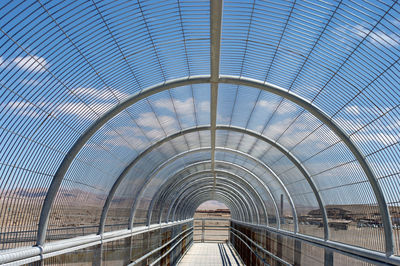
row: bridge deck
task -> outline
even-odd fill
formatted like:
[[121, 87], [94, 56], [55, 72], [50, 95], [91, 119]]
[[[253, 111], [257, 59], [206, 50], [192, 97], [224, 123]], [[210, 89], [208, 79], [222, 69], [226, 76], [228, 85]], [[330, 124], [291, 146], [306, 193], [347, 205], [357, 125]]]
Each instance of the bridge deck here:
[[243, 265], [241, 261], [235, 251], [231, 247], [224, 243], [194, 243], [190, 249], [182, 259], [178, 266], [190, 266], [194, 265], [201, 266], [199, 265], [215, 266], [219, 265], [228, 266], [234, 266], [238, 265], [241, 266]]

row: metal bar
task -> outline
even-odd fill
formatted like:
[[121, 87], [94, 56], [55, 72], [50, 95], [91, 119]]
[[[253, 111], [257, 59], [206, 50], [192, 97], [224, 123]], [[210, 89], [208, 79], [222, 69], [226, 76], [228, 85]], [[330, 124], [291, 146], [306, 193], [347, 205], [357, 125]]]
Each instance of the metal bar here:
[[[132, 161], [128, 164], [118, 177], [114, 183], [108, 195], [103, 207], [99, 227], [98, 234], [102, 234], [104, 231], [105, 223], [108, 210], [111, 204], [113, 198], [119, 186], [129, 172], [135, 165], [139, 161], [145, 156], [155, 149], [159, 147], [163, 144], [171, 140], [189, 133], [195, 132], [198, 130], [195, 128], [191, 128], [181, 131], [164, 138], [151, 146], [141, 153]], [[129, 225], [128, 229], [132, 228], [133, 221], [130, 220], [128, 224]], [[136, 199], [133, 206], [135, 210], [138, 202]], [[143, 187], [146, 181], [145, 181], [142, 186]], [[141, 188], [139, 194], [142, 190]], [[138, 195], [141, 196], [141, 194]]]
[[[188, 209], [190, 209], [192, 213], [194, 213], [198, 206], [206, 200], [209, 200], [211, 195], [212, 195], [212, 190], [206, 190], [201, 192], [196, 195], [192, 195], [192, 199], [187, 201], [186, 208], [184, 205], [182, 208], [184, 211]], [[223, 199], [222, 202], [228, 205], [230, 205], [231, 210], [233, 206], [237, 213], [238, 218], [239, 216], [241, 220], [246, 220], [246, 216], [243, 209], [243, 205], [234, 198], [231, 198], [231, 194], [224, 194], [217, 191], [216, 194], [217, 195]], [[199, 198], [198, 202], [194, 201], [198, 198]]]
[[[241, 202], [245, 204], [244, 208], [242, 205], [243, 210], [247, 213], [248, 221], [253, 221], [253, 212], [252, 205], [248, 201], [245, 196], [242, 195], [239, 191], [228, 185], [214, 187], [213, 185], [207, 185], [200, 188], [194, 188], [194, 191], [185, 192], [185, 195], [183, 195], [183, 199], [185, 199], [182, 204], [185, 204], [190, 201], [185, 197], [189, 197], [197, 190], [204, 190], [210, 188], [212, 192], [214, 190], [213, 189], [226, 193], [232, 193], [231, 195], [236, 201], [239, 200], [235, 198], [240, 197]], [[176, 206], [173, 212], [176, 212], [176, 209], [180, 206]], [[166, 219], [167, 223], [169, 220], [168, 214], [166, 218]], [[233, 191], [238, 194], [233, 194], [233, 192], [231, 191]]]
[[165, 223], [148, 226], [137, 227], [132, 230], [122, 230], [104, 233], [102, 236], [98, 235], [90, 235], [55, 241], [45, 244], [41, 247], [33, 246], [5, 250], [0, 253], [0, 264], [11, 264], [15, 265], [17, 264], [34, 262], [44, 258], [49, 258], [84, 248], [129, 237], [160, 229], [187, 223], [192, 221], [194, 219], [185, 219], [187, 220], [170, 223]]
[[[179, 195], [177, 196], [179, 196], [187, 190], [186, 188], [185, 191], [181, 191], [183, 192]], [[176, 198], [178, 197], [174, 198], [174, 201], [173, 202], [178, 199]], [[171, 207], [173, 205], [170, 205], [170, 209]], [[168, 216], [166, 217], [169, 217], [169, 213]], [[174, 215], [175, 217], [175, 212]], [[170, 211], [170, 210], [169, 209], [169, 211]], [[173, 217], [173, 219], [174, 219], [174, 218]]]
[[[210, 199], [210, 195], [209, 191], [205, 191], [207, 192], [202, 192], [192, 198], [192, 202], [186, 206], [184, 210], [182, 211], [188, 215], [187, 217], [193, 217], [196, 209], [205, 201]], [[218, 193], [216, 195], [216, 200], [218, 200], [224, 203], [231, 211], [231, 217], [233, 216], [238, 217], [238, 219], [242, 220], [243, 218], [242, 210], [239, 211], [239, 209], [236, 205], [236, 204], [226, 197], [220, 197]]]
[[253, 228], [266, 230], [275, 233], [295, 239], [306, 242], [313, 245], [326, 249], [327, 248], [332, 249], [332, 251], [336, 252], [361, 260], [371, 263], [379, 265], [385, 265], [389, 264], [396, 265], [400, 265], [400, 257], [392, 255], [389, 256], [384, 253], [376, 251], [334, 241], [330, 240], [324, 240], [319, 238], [301, 234], [295, 234], [289, 231], [282, 230], [278, 230], [274, 228], [261, 225], [257, 225], [232, 219], [231, 218], [231, 222], [239, 224]]
[[[239, 176], [231, 173], [227, 171], [221, 171], [217, 170], [216, 173], [223, 173], [229, 175], [230, 177], [237, 178], [243, 182], [245, 182], [248, 188], [250, 188], [251, 191], [254, 191], [257, 195], [256, 199], [258, 199], [263, 207], [263, 212], [265, 213], [266, 217], [268, 217], [266, 208], [260, 195], [247, 181], [243, 179]], [[185, 182], [188, 183], [190, 185], [198, 180], [208, 179], [210, 177], [204, 177], [202, 178], [197, 179], [194, 181]], [[224, 180], [222, 181], [229, 182], [235, 184], [230, 180], [226, 178], [221, 177], [217, 177], [217, 179]], [[173, 200], [172, 202], [175, 202], [180, 195], [178, 194]], [[185, 186], [181, 187], [180, 188], [183, 193], [183, 190], [187, 184]], [[192, 177], [194, 177], [198, 174], [200, 174], [201, 173], [196, 173], [196, 175], [192, 175]], [[206, 172], [211, 172], [209, 171], [202, 171], [203, 173]]]
[[[196, 183], [204, 181], [202, 180], [210, 179], [210, 177], [204, 177], [200, 178], [195, 180], [196, 181], [186, 182], [185, 186], [179, 188], [180, 193], [172, 200], [168, 211], [168, 216], [166, 217], [170, 217], [170, 212], [173, 207], [175, 204], [177, 201], [176, 205], [179, 205], [180, 201], [181, 198], [182, 200], [183, 194], [191, 187], [187, 188], [187, 186], [191, 186], [195, 184]], [[243, 190], [248, 196], [252, 202], [256, 212], [258, 222], [259, 224], [259, 216], [258, 211], [256, 207], [257, 206], [254, 201], [252, 197], [250, 195], [246, 190]], [[219, 180], [233, 185], [237, 185], [236, 183], [229, 179], [220, 177], [217, 177], [217, 181]], [[253, 191], [257, 194], [256, 200], [257, 198], [262, 203], [262, 199], [257, 191], [248, 183], [246, 183], [249, 189]], [[175, 213], [173, 213], [172, 218], [172, 220], [175, 220]], [[239, 176], [231, 175], [230, 176], [236, 178], [234, 177], [239, 178]], [[236, 186], [240, 189], [241, 189], [240, 186]], [[266, 209], [263, 210], [266, 211]], [[202, 188], [197, 188], [200, 189]]]
[[45, 241], [50, 212], [54, 201], [66, 172], [81, 149], [92, 136], [107, 122], [115, 116], [130, 106], [147, 97], [162, 91], [176, 87], [194, 84], [207, 83], [209, 82], [209, 77], [205, 76], [176, 79], [152, 86], [134, 95], [116, 106], [106, 113], [92, 124], [80, 137], [74, 144], [65, 156], [54, 176], [47, 192], [42, 208], [38, 226], [37, 245], [43, 245]]
[[190, 232], [190, 233], [185, 236], [185, 237], [181, 239], [165, 253], [154, 261], [154, 262], [151, 263], [150, 266], [156, 265], [161, 259], [167, 255], [173, 250], [175, 249], [178, 244], [179, 244], [190, 235], [193, 235], [193, 231]]
[[[252, 205], [249, 204], [245, 197], [241, 194], [240, 193], [240, 198], [242, 198], [242, 201], [248, 206], [245, 206], [249, 209], [245, 210], [246, 213], [248, 213], [248, 211], [251, 211], [251, 214], [248, 214], [248, 217], [253, 217], [254, 214], [253, 213], [254, 210], [252, 210], [250, 209]], [[175, 216], [176, 211], [180, 202], [179, 201], [177, 205], [174, 209], [173, 214]], [[213, 189], [213, 185], [212, 184], [208, 186], [204, 186], [203, 188], [207, 188], [212, 187]], [[226, 191], [225, 186], [223, 186], [224, 188], [225, 193], [227, 193], [227, 189]], [[218, 188], [219, 190], [221, 187], [222, 186], [217, 186], [216, 189]], [[169, 213], [167, 216], [167, 221], [169, 218]], [[188, 195], [184, 195], [181, 197], [185, 197]], [[238, 191], [235, 192], [239, 193]], [[231, 187], [228, 188], [231, 189]], [[228, 187], [227, 185], [226, 187]], [[233, 190], [235, 190], [234, 188]]]
[[[214, 172], [222, 174], [226, 174], [234, 178], [236, 178], [247, 184], [250, 189], [255, 191], [257, 194], [262, 204], [266, 219], [268, 219], [268, 215], [266, 209], [264, 201], [263, 201], [261, 196], [253, 187], [247, 180], [234, 173], [228, 171], [222, 170], [217, 170]], [[211, 173], [212, 175], [211, 169], [209, 170], [204, 170], [193, 173], [183, 178], [181, 178], [178, 182], [174, 184], [173, 188], [168, 190], [170, 195], [174, 193], [170, 193], [183, 182], [190, 183], [190, 182], [186, 180], [192, 178], [197, 175], [207, 173]], [[241, 167], [241, 166], [231, 163], [222, 161], [216, 161], [219, 163], [224, 164], [238, 168], [244, 171], [250, 175], [258, 181], [263, 187], [263, 184], [259, 178], [246, 169]], [[209, 162], [211, 161], [201, 161], [203, 162], [194, 163], [178, 171], [177, 174], [173, 174], [171, 178], [173, 181], [175, 178], [175, 176], [177, 176], [183, 171], [187, 170], [187, 169], [192, 167], [201, 165]], [[273, 201], [272, 195], [268, 187], [266, 186], [265, 185], [264, 189], [270, 196]], [[164, 199], [163, 200], [165, 203]]]
[[252, 250], [242, 238], [235, 234], [238, 233], [245, 238], [260, 250], [267, 254], [276, 260], [286, 265], [290, 266], [291, 264], [287, 262], [281, 258], [275, 255], [269, 251], [265, 249], [257, 243], [247, 236], [240, 231], [232, 227], [230, 227], [230, 230], [237, 232], [235, 233], [233, 231], [232, 233], [238, 237], [242, 242], [246, 244], [250, 250]]
[[[191, 195], [192, 197], [190, 201], [187, 201], [186, 207], [184, 206], [182, 207], [183, 211], [190, 213], [189, 217], [193, 217], [194, 214], [198, 206], [205, 201], [210, 199], [211, 194], [212, 196], [212, 191], [210, 190], [207, 190], [200, 192], [196, 195]], [[221, 194], [218, 190], [216, 194], [217, 196], [218, 194], [217, 200], [219, 200], [228, 206], [231, 210], [232, 211], [236, 212], [236, 216], [241, 220], [245, 220], [246, 219], [246, 215], [244, 213], [243, 206], [241, 203], [236, 201], [235, 198], [231, 198], [231, 194]]]
[[[190, 208], [186, 208], [188, 209], [188, 211], [184, 213], [187, 213], [187, 217], [193, 217], [196, 210], [197, 210], [198, 206], [202, 204], [207, 198], [204, 196], [203, 196], [199, 198], [192, 198], [195, 200], [193, 204], [190, 205]], [[218, 198], [216, 199], [222, 202], [230, 209], [231, 213], [231, 217], [240, 217], [240, 215], [237, 209], [237, 206], [233, 205], [230, 205], [233, 203], [229, 202], [226, 202], [226, 200]]]
[[[210, 3], [210, 64], [211, 74], [210, 83], [211, 81], [210, 90], [211, 97], [210, 106], [210, 122], [211, 130], [210, 128], [211, 142], [211, 165], [212, 171], [216, 170], [215, 169], [215, 157], [216, 135], [216, 128], [217, 113], [218, 91], [219, 68], [220, 62], [221, 33], [222, 15], [222, 8], [223, 4], [222, 0], [211, 0]], [[214, 188], [216, 185], [216, 174], [213, 172], [214, 177]]]
[[[393, 254], [394, 242], [391, 222], [388, 207], [381, 188], [371, 168], [361, 152], [343, 130], [335, 123], [321, 110], [313, 104], [291, 92], [289, 92], [281, 88], [262, 81], [242, 77], [232, 76], [222, 76], [218, 78], [220, 83], [234, 84], [257, 88], [280, 96], [304, 108], [316, 117], [331, 129], [346, 145], [355, 157], [363, 169], [374, 192], [382, 217], [385, 235], [385, 248], [387, 256]], [[193, 84], [206, 83], [210, 83], [210, 77], [206, 76], [198, 76], [172, 80], [150, 87], [120, 103], [97, 120], [85, 131], [68, 152], [57, 170], [47, 193], [43, 204], [38, 227], [37, 245], [41, 245], [45, 242], [46, 233], [50, 211], [64, 176], [72, 162], [80, 150], [93, 134], [99, 129], [108, 121], [125, 109], [140, 100], [159, 92], [176, 87]], [[329, 239], [329, 232], [325, 219], [324, 222], [324, 238]], [[324, 217], [326, 212], [320, 199], [319, 204]], [[313, 189], [314, 195], [318, 194]]]
[[[240, 77], [240, 78], [232, 76], [224, 76], [219, 78], [220, 83], [225, 83], [248, 86], [260, 89], [280, 96], [300, 106], [311, 113], [334, 132], [343, 142], [352, 153], [362, 168], [373, 190], [379, 207], [385, 234], [385, 251], [388, 256], [393, 254], [394, 247], [394, 243], [392, 227], [389, 211], [382, 189], [375, 175], [365, 157], [354, 142], [350, 138], [327, 114], [310, 102], [292, 93], [277, 86], [264, 82], [252, 79]], [[325, 239], [329, 238], [329, 231], [325, 231]]]
[[[198, 165], [206, 163], [211, 161], [204, 161], [196, 163], [195, 163], [188, 166], [182, 169], [178, 170], [178, 171], [171, 175], [172, 177], [165, 178], [164, 181], [160, 186], [161, 187], [166, 187], [166, 185], [167, 181], [172, 183], [175, 178], [182, 172], [189, 167]], [[153, 197], [148, 210], [147, 217], [147, 221], [148, 225], [151, 220], [152, 212], [154, 205], [158, 199], [159, 198], [159, 194], [163, 192], [163, 190], [159, 189]], [[264, 189], [270, 196], [272, 200], [273, 202], [274, 200], [272, 194], [269, 189], [262, 181], [259, 177], [253, 174], [246, 169], [245, 170], [257, 180], [261, 183], [261, 185]], [[224, 163], [233, 166], [234, 164], [226, 162], [219, 161], [219, 163]], [[235, 165], [235, 167], [239, 167], [240, 169], [240, 166]]]
[[[280, 179], [275, 173], [272, 169], [271, 169], [264, 163], [255, 157], [240, 151], [227, 148], [216, 147], [216, 150], [219, 151], [229, 152], [234, 154], [238, 154], [250, 159], [259, 164], [272, 174], [271, 175], [275, 178], [282, 189], [285, 193], [289, 200], [289, 203], [291, 206], [294, 222], [294, 232], [298, 232], [298, 222], [297, 215], [293, 201], [286, 187]], [[158, 167], [154, 172], [157, 173], [164, 167], [170, 163], [171, 163], [177, 159], [189, 154], [196, 152], [202, 152], [200, 151], [210, 150], [210, 148], [199, 148], [201, 149], [196, 149], [183, 152], [171, 158]], [[149, 208], [147, 218], [149, 222], [149, 214], [152, 210], [154, 203], [158, 196], [158, 194], [162, 192], [162, 190], [158, 190], [154, 197], [153, 197]], [[161, 186], [162, 188], [169, 179], [167, 178]], [[261, 181], [264, 188], [266, 186], [263, 180], [260, 179], [260, 183]], [[138, 195], [141, 197], [141, 193], [139, 191]], [[199, 127], [199, 131], [204, 129], [200, 128]], [[153, 172], [150, 176], [154, 176]], [[145, 179], [148, 180], [149, 178]]]
[[[139, 263], [148, 257], [152, 255], [158, 251], [164, 248], [173, 242], [187, 232], [190, 231], [189, 233], [184, 236], [183, 236], [181, 240], [186, 238], [189, 235], [193, 233], [193, 226], [183, 231], [176, 236], [172, 239], [165, 243], [161, 246], [147, 253], [133, 262], [127, 265], [133, 266]], [[163, 256], [159, 257], [162, 258]], [[180, 243], [179, 241], [178, 243]], [[165, 254], [167, 254], [166, 252]]]

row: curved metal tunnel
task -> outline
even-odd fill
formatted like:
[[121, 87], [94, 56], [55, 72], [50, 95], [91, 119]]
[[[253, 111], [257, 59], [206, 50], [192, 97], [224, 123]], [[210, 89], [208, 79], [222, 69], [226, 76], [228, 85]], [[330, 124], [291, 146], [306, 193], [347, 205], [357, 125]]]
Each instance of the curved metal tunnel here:
[[[174, 239], [183, 247], [190, 237], [191, 220], [198, 206], [208, 200], [219, 200], [231, 209], [231, 240], [236, 246], [240, 241], [271, 258], [277, 258], [258, 235], [268, 236], [279, 244], [290, 242], [294, 250], [302, 245], [313, 245], [321, 250], [327, 266], [344, 256], [369, 263], [400, 264], [400, 94], [398, 89], [400, 85], [400, 4], [396, 1], [326, 1], [139, 1], [70, 1], [50, 1], [5, 1], [0, 4], [0, 115], [0, 263], [29, 263], [60, 255], [61, 249], [74, 251], [98, 245], [102, 255], [108, 242], [129, 238], [131, 253], [133, 237], [144, 232], [171, 230]], [[239, 238], [247, 229], [252, 242]], [[298, 264], [298, 254], [294, 251], [292, 264]], [[83, 237], [78, 244], [72, 244], [76, 237]], [[164, 243], [154, 250], [167, 250]], [[134, 262], [131, 255], [126, 264]]]

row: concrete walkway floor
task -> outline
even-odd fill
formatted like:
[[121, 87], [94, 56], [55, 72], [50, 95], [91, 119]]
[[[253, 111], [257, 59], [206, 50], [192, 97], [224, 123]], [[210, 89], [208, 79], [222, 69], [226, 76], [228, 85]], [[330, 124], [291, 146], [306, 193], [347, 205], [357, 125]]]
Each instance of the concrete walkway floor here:
[[243, 265], [241, 261], [236, 253], [233, 248], [224, 243], [194, 243], [182, 259], [178, 265], [181, 266], [189, 266], [196, 265], [198, 266], [202, 265], [206, 266], [215, 266], [219, 265], [226, 266], [234, 266], [238, 265], [241, 266]]

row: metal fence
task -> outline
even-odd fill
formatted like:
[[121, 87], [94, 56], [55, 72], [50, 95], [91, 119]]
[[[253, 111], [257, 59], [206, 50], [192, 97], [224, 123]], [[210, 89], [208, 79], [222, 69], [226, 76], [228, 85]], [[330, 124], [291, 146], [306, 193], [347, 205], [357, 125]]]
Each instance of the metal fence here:
[[206, 218], [198, 218], [193, 221], [194, 229], [193, 238], [194, 242], [227, 242], [229, 235], [230, 219]]

